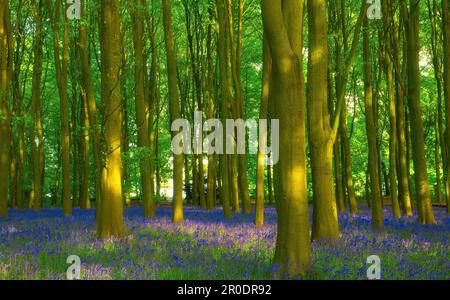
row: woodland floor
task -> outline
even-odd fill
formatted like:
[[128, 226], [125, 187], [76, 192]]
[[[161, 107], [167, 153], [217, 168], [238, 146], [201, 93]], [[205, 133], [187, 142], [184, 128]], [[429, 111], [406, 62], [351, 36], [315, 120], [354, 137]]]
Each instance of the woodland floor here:
[[[207, 212], [191, 207], [185, 207], [185, 225], [172, 225], [170, 221], [170, 207], [159, 208], [157, 220], [143, 219], [143, 209], [138, 207], [126, 208], [125, 217], [128, 238], [124, 241], [99, 241], [95, 236], [94, 211], [74, 210], [74, 217], [62, 218], [60, 209], [50, 209], [37, 213], [30, 211], [11, 211], [8, 219], [0, 219], [0, 279], [65, 279], [67, 267], [66, 259], [70, 255], [78, 255], [81, 259], [81, 279], [178, 279], [182, 280], [197, 279], [270, 279], [271, 259], [273, 255], [276, 227], [276, 217], [274, 208], [266, 209], [266, 225], [260, 229], [254, 228], [252, 215], [235, 215], [232, 221], [225, 221], [220, 210]], [[365, 279], [368, 266], [365, 261], [369, 255], [378, 255], [381, 260], [381, 279], [450, 279], [450, 217], [446, 215], [444, 209], [434, 209], [439, 224], [435, 226], [418, 225], [415, 217], [405, 217], [394, 221], [389, 211], [385, 210], [385, 232], [377, 236], [372, 233], [370, 226], [370, 211], [364, 208], [358, 216], [340, 215], [341, 239], [338, 243], [313, 243], [312, 250], [314, 267], [307, 279]]]

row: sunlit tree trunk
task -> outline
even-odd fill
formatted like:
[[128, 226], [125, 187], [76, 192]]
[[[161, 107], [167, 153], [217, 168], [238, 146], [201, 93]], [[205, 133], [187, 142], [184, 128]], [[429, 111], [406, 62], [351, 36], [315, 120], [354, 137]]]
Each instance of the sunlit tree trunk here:
[[398, 19], [396, 16], [396, 0], [390, 0], [390, 23], [392, 27], [391, 31], [392, 49], [392, 62], [395, 69], [396, 106], [397, 120], [398, 171], [399, 169], [398, 176], [399, 202], [401, 203], [402, 213], [409, 216], [412, 215], [411, 198], [409, 188], [409, 175], [408, 170], [409, 168], [407, 152], [405, 117], [405, 108], [404, 104], [405, 92], [405, 87], [403, 79], [403, 67], [400, 63], [400, 35], [403, 35], [403, 31], [401, 27], [398, 26]]
[[271, 90], [273, 96], [274, 114], [273, 118], [278, 118], [280, 123], [280, 151], [276, 175], [280, 177], [275, 181], [278, 186], [276, 189], [278, 224], [274, 263], [281, 267], [276, 274], [280, 277], [292, 277], [305, 274], [309, 268], [310, 262], [309, 210], [307, 196], [306, 169], [306, 133], [305, 118], [306, 112], [304, 90], [304, 80], [302, 70], [303, 26], [303, 2], [293, 0], [263, 0], [262, 5], [262, 12], [264, 28], [272, 59]]
[[307, 97], [308, 109], [308, 132], [312, 174], [313, 196], [313, 219], [312, 238], [317, 239], [328, 238], [335, 239], [339, 239], [339, 233], [337, 217], [337, 211], [333, 181], [332, 163], [334, 138], [333, 140], [328, 108], [328, 64], [329, 60], [328, 53], [326, 6], [324, 1], [318, 1], [308, 0], [309, 40], [308, 91]]
[[[265, 198], [264, 181], [264, 176], [267, 139], [267, 134], [260, 135], [257, 161], [256, 188], [255, 222], [255, 226], [262, 226], [264, 223], [264, 202]], [[262, 90], [261, 103], [259, 115], [259, 120], [267, 119], [268, 111], [268, 104], [270, 96], [270, 91], [272, 67], [272, 60], [270, 52], [270, 48], [266, 37], [264, 37], [263, 48], [263, 71]], [[268, 132], [268, 128], [266, 128], [266, 132]]]
[[101, 52], [101, 94], [103, 111], [102, 132], [103, 136], [102, 153], [102, 159], [103, 165], [101, 171], [101, 192], [100, 215], [98, 219], [98, 226], [97, 233], [100, 238], [108, 238], [112, 236], [121, 237], [124, 233], [123, 210], [121, 164], [121, 138], [122, 128], [120, 77], [122, 65], [122, 61], [120, 30], [120, 5], [118, 0], [102, 0], [100, 7], [100, 19], [99, 28]]
[[[408, 17], [405, 21], [406, 34], [407, 54], [408, 86], [408, 101], [411, 132], [412, 152], [414, 167], [414, 174], [416, 193], [417, 208], [419, 216], [419, 223], [428, 224], [436, 224], [431, 204], [431, 197], [429, 187], [426, 161], [425, 157], [424, 134], [422, 115], [422, 111], [420, 103], [420, 80], [419, 53], [420, 49], [419, 40], [419, 0], [410, 0], [410, 8]], [[406, 0], [402, 0], [405, 8], [406, 6]]]

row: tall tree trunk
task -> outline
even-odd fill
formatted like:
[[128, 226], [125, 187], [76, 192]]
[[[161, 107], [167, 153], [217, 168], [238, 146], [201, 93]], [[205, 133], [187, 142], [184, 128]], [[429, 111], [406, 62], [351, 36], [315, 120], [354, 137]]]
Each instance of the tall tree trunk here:
[[330, 124], [327, 89], [328, 83], [327, 73], [328, 69], [328, 56], [327, 23], [325, 7], [325, 1], [315, 1], [309, 0], [308, 6], [310, 42], [309, 51], [308, 82], [308, 120], [309, 142], [313, 183], [313, 218], [312, 239], [339, 239], [339, 234], [336, 203], [333, 183], [332, 164], [333, 148], [338, 132], [345, 99], [345, 90], [350, 70], [354, 60], [358, 44], [361, 25], [367, 10], [367, 4], [363, 1], [357, 22], [355, 26], [354, 35], [351, 48], [344, 66], [342, 76], [340, 92], [337, 97], [336, 111], [334, 115], [333, 126]]
[[382, 193], [380, 187], [380, 180], [378, 164], [377, 136], [374, 115], [373, 93], [371, 81], [371, 73], [369, 41], [369, 31], [367, 18], [364, 18], [364, 24], [363, 45], [364, 51], [363, 55], [364, 65], [365, 104], [366, 128], [369, 145], [369, 163], [370, 192], [372, 215], [372, 224], [375, 229], [380, 230], [384, 227], [382, 212]]
[[[384, 70], [388, 89], [389, 105], [390, 134], [389, 145], [389, 168], [390, 190], [390, 194], [392, 206], [393, 216], [398, 219], [401, 216], [398, 198], [397, 163], [397, 118], [394, 81], [393, 74], [393, 64], [389, 55], [388, 52], [392, 52], [391, 40], [389, 35], [385, 34], [384, 42], [385, 46], [384, 57]], [[390, 10], [389, 3], [385, 2], [383, 4], [383, 11], [385, 16], [383, 19], [383, 27], [385, 33], [389, 32], [389, 21], [393, 18], [389, 18]]]
[[80, 171], [80, 182], [79, 203], [81, 209], [90, 209], [89, 177], [89, 144], [89, 119], [87, 97], [86, 93], [81, 93], [81, 101], [80, 123], [82, 127], [79, 134], [80, 144], [80, 160], [81, 164]]
[[136, 125], [138, 132], [138, 146], [142, 152], [143, 156], [139, 158], [140, 163], [141, 185], [142, 196], [144, 205], [144, 216], [148, 218], [154, 218], [156, 215], [156, 208], [153, 199], [153, 186], [151, 172], [151, 155], [150, 150], [152, 146], [150, 141], [149, 120], [150, 111], [149, 102], [146, 98], [146, 87], [145, 85], [147, 73], [147, 63], [144, 51], [144, 5], [145, 1], [141, 0], [135, 0], [132, 5], [132, 15], [134, 28], [133, 33], [133, 37], [135, 64], [135, 77]]
[[332, 136], [332, 128], [330, 122], [328, 108], [328, 56], [327, 23], [325, 5], [325, 0], [316, 1], [308, 0], [308, 13], [310, 41], [309, 48], [308, 81], [307, 97], [308, 109], [308, 133], [312, 174], [313, 196], [313, 218], [312, 239], [320, 239], [324, 238], [339, 239], [339, 234], [336, 203], [333, 182], [332, 162], [333, 156], [333, 148], [334, 140]]
[[[442, 16], [443, 24], [442, 24], [444, 36], [444, 88], [445, 102], [446, 124], [446, 129], [448, 133], [450, 130], [450, 4], [449, 0], [442, 0]], [[447, 213], [450, 214], [450, 162], [447, 161], [446, 180], [446, 186], [447, 194], [446, 198], [447, 206]], [[448, 159], [450, 148], [450, 139], [448, 136], [445, 140], [447, 148], [447, 157]]]
[[32, 118], [33, 122], [31, 128], [32, 145], [33, 165], [33, 183], [34, 191], [33, 206], [35, 210], [40, 210], [42, 201], [43, 173], [43, 158], [44, 154], [43, 141], [42, 114], [41, 99], [42, 58], [43, 52], [42, 48], [43, 44], [42, 35], [42, 23], [43, 9], [42, 2], [33, 1], [34, 19], [36, 27], [35, 28], [34, 39], [35, 43], [34, 48], [33, 74], [32, 83], [32, 94], [31, 98], [32, 114]]
[[100, 7], [100, 21], [99, 28], [101, 52], [101, 93], [103, 112], [102, 131], [104, 139], [102, 152], [104, 156], [102, 159], [103, 163], [101, 174], [101, 193], [100, 214], [98, 220], [98, 235], [102, 238], [108, 238], [111, 236], [121, 237], [124, 233], [123, 208], [122, 194], [121, 141], [122, 126], [120, 78], [122, 63], [120, 24], [120, 4], [118, 0], [102, 0]]
[[[238, 0], [238, 11], [237, 38], [236, 47], [233, 47], [234, 41], [233, 35], [231, 35], [231, 45], [230, 49], [232, 54], [232, 61], [233, 77], [236, 93], [236, 108], [237, 118], [245, 119], [245, 107], [241, 75], [241, 62], [242, 44], [243, 26], [244, 0]], [[248, 172], [247, 158], [245, 154], [238, 154], [238, 173], [239, 189], [242, 197], [243, 211], [247, 214], [251, 213], [252, 209], [249, 196], [248, 183], [248, 177], [247, 170]], [[232, 20], [231, 7], [231, 0], [228, 0], [228, 6], [229, 16]], [[230, 21], [230, 32], [232, 32], [232, 24]]]
[[279, 119], [280, 151], [276, 174], [276, 182], [278, 225], [274, 263], [280, 266], [277, 274], [281, 277], [293, 277], [305, 274], [309, 268], [310, 260], [309, 210], [307, 196], [306, 161], [306, 141], [304, 81], [301, 64], [302, 60], [303, 36], [303, 2], [292, 0], [263, 0], [262, 5], [262, 13], [265, 33], [269, 46], [272, 59], [271, 94], [276, 96], [273, 106], [274, 117]]
[[[221, 112], [221, 116], [223, 131], [225, 133], [227, 128], [226, 123], [228, 116], [229, 107], [228, 107], [231, 96], [228, 87], [227, 79], [228, 77], [226, 50], [227, 46], [226, 31], [226, 17], [224, 5], [225, 5], [224, 0], [216, 0], [216, 4], [218, 20], [218, 39], [217, 44], [219, 60], [220, 78], [220, 87], [222, 99]], [[224, 153], [225, 154], [220, 155], [220, 164], [221, 190], [220, 197], [223, 204], [224, 217], [228, 219], [232, 217], [230, 188], [228, 155]], [[223, 146], [225, 147], [227, 140], [226, 133], [224, 135], [223, 142]]]
[[[172, 24], [172, 15], [171, 0], [162, 0], [165, 38], [165, 43], [167, 55], [167, 62], [168, 72], [170, 113], [171, 121], [177, 120], [181, 117], [180, 110], [180, 98], [178, 89], [177, 68], [176, 64], [175, 45]], [[173, 204], [172, 219], [173, 223], [179, 223], [183, 222], [183, 200], [182, 196], [183, 184], [183, 164], [184, 158], [183, 154], [174, 154], [173, 159], [173, 184], [174, 188], [173, 195]], [[180, 132], [172, 132], [173, 137]]]
[[[208, 119], [212, 119], [215, 115], [216, 105], [214, 90], [215, 81], [213, 72], [214, 64], [212, 55], [213, 51], [212, 47], [213, 39], [212, 31], [213, 17], [213, 11], [211, 7], [209, 10], [209, 18], [210, 22], [208, 26], [206, 46], [207, 56], [207, 76], [205, 84], [206, 85], [205, 89], [207, 97], [205, 97], [207, 100], [207, 111], [206, 115]], [[208, 157], [208, 164], [207, 187], [207, 205], [209, 210], [215, 209], [216, 201], [215, 195], [216, 189], [216, 176], [217, 172], [216, 167], [216, 155], [211, 153]]]
[[[345, 100], [342, 106], [340, 121], [340, 132], [342, 147], [343, 165], [345, 188], [347, 192], [347, 199], [351, 214], [355, 214], [358, 212], [358, 208], [355, 191], [353, 186], [352, 163], [350, 148], [350, 143], [347, 124], [347, 105]], [[346, 8], [345, 1], [340, 1], [340, 11], [335, 13], [338, 14], [338, 25], [342, 33], [342, 39], [339, 34], [336, 45], [336, 95], [340, 95], [341, 93], [345, 93], [345, 87], [342, 83], [342, 63], [341, 54], [342, 50], [346, 53], [348, 48], [348, 38], [345, 18], [346, 14]], [[340, 48], [343, 43], [343, 49]]]
[[395, 69], [396, 95], [397, 105], [396, 103], [397, 123], [398, 159], [399, 200], [401, 204], [403, 214], [411, 217], [412, 213], [411, 200], [409, 188], [409, 162], [407, 152], [405, 117], [406, 113], [405, 112], [404, 100], [405, 96], [405, 87], [403, 79], [404, 67], [400, 63], [400, 36], [403, 36], [403, 32], [402, 28], [398, 26], [398, 20], [396, 17], [396, 0], [390, 0], [390, 23], [392, 27], [391, 34], [391, 40], [393, 41], [392, 50], [392, 62]]
[[[424, 134], [422, 116], [422, 111], [420, 103], [420, 80], [419, 53], [420, 49], [419, 40], [419, 8], [420, 0], [410, 0], [410, 8], [408, 18], [405, 23], [407, 34], [407, 58], [408, 80], [408, 102], [410, 110], [410, 120], [412, 148], [416, 194], [417, 208], [419, 216], [419, 223], [426, 224], [436, 224], [431, 204], [431, 199], [429, 187], [426, 161], [425, 157]], [[406, 6], [406, 0], [402, 0], [405, 8]]]
[[8, 191], [8, 186], [7, 181], [10, 165], [10, 152], [11, 138], [10, 115], [8, 104], [8, 99], [10, 79], [10, 69], [12, 61], [12, 54], [8, 45], [8, 39], [11, 38], [10, 31], [10, 23], [9, 12], [10, 14], [9, 0], [0, 1], [0, 141], [0, 176], [2, 179], [0, 182], [0, 217], [6, 217], [8, 213], [7, 205]]
[[[260, 126], [259, 144], [257, 160], [256, 189], [255, 223], [255, 225], [259, 227], [264, 224], [264, 206], [265, 194], [264, 187], [264, 175], [267, 139], [267, 134], [261, 134], [262, 127]], [[270, 96], [270, 90], [272, 67], [272, 60], [269, 45], [266, 37], [264, 37], [263, 48], [263, 71], [262, 90], [261, 103], [259, 115], [259, 120], [267, 119], [268, 111], [268, 104]], [[268, 132], [268, 128], [264, 128], [266, 133]]]
[[94, 161], [95, 189], [96, 213], [96, 218], [99, 224], [99, 222], [101, 207], [101, 171], [102, 167], [101, 158], [101, 143], [100, 136], [101, 138], [100, 126], [97, 115], [97, 108], [91, 75], [89, 53], [87, 37], [88, 35], [88, 28], [87, 24], [89, 24], [88, 17], [86, 11], [86, 5], [84, 0], [82, 0], [81, 11], [84, 20], [80, 25], [80, 40], [79, 44], [80, 50], [81, 68], [83, 83], [82, 88], [86, 95], [88, 115], [89, 115], [89, 122], [92, 134], [93, 157]]
[[[59, 25], [61, 21], [61, 13], [66, 11], [61, 3], [61, 0], [56, 0], [56, 4], [54, 9], [54, 13], [50, 13], [53, 31], [53, 37], [54, 57], [57, 82], [60, 100], [60, 117], [61, 127], [60, 131], [62, 160], [62, 198], [63, 214], [66, 216], [72, 216], [72, 210], [71, 188], [70, 179], [70, 138], [69, 115], [67, 88], [68, 78], [68, 65], [69, 53], [68, 49], [69, 37], [67, 18], [66, 14], [64, 12], [62, 17], [64, 30], [62, 44], [62, 51], [61, 53], [59, 34], [60, 29]], [[39, 198], [35, 198], [34, 205], [35, 209], [39, 209], [41, 204]], [[48, 1], [48, 6], [49, 11], [53, 11], [52, 3]]]

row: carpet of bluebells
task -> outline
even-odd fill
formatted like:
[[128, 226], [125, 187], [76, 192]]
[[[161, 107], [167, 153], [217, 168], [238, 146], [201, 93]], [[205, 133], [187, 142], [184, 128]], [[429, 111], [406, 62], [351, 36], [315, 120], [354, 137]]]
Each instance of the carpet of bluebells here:
[[[0, 219], [0, 279], [65, 279], [68, 266], [66, 260], [69, 255], [78, 255], [81, 260], [81, 279], [177, 279], [181, 280], [202, 279], [270, 279], [274, 267], [271, 262], [273, 256], [276, 233], [276, 214], [273, 208], [266, 209], [266, 225], [260, 229], [254, 228], [252, 215], [235, 215], [231, 221], [225, 221], [220, 210], [207, 212], [191, 207], [185, 209], [185, 223], [181, 225], [171, 225], [170, 208], [159, 208], [157, 220], [149, 220], [142, 217], [144, 209], [137, 207], [126, 208], [125, 221], [127, 229], [126, 239], [120, 240], [99, 241], [95, 236], [94, 211], [75, 210], [72, 218], [65, 218], [59, 209], [48, 209], [37, 213], [30, 211], [10, 211], [8, 219]], [[378, 255], [381, 260], [381, 279], [450, 279], [450, 217], [441, 209], [435, 209], [438, 226], [418, 225], [415, 217], [405, 217], [394, 221], [389, 211], [385, 210], [385, 232], [375, 235], [371, 229], [370, 212], [365, 208], [358, 216], [340, 214], [341, 239], [338, 243], [326, 242], [312, 243], [313, 268], [306, 279], [367, 279], [367, 256]]]

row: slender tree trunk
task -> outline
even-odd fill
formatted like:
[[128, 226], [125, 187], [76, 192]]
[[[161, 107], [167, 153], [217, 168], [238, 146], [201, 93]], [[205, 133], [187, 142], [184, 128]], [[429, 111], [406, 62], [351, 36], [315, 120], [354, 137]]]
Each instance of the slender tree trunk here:
[[94, 162], [95, 186], [96, 215], [97, 223], [98, 225], [100, 221], [101, 201], [101, 171], [102, 167], [101, 158], [101, 139], [100, 126], [97, 115], [97, 108], [91, 75], [89, 53], [87, 37], [88, 33], [88, 28], [87, 24], [89, 24], [86, 12], [86, 5], [84, 0], [83, 0], [81, 5], [83, 21], [80, 25], [80, 40], [79, 44], [80, 50], [81, 68], [83, 83], [82, 88], [86, 95], [88, 115], [89, 115], [89, 124], [91, 129], [92, 135], [93, 156]]
[[[221, 112], [221, 116], [223, 131], [225, 133], [227, 128], [226, 123], [226, 119], [228, 118], [229, 102], [231, 96], [229, 93], [227, 82], [227, 63], [226, 50], [227, 44], [226, 33], [226, 20], [225, 16], [224, 0], [216, 0], [216, 4], [218, 20], [218, 43], [217, 41], [220, 71], [220, 87], [222, 99]], [[228, 163], [228, 155], [222, 154], [220, 157], [220, 162], [221, 190], [220, 196], [223, 206], [224, 216], [228, 219], [232, 217], [230, 187]], [[223, 145], [225, 147], [227, 139], [225, 134], [224, 133]]]
[[[436, 224], [431, 204], [431, 197], [429, 187], [426, 161], [425, 157], [424, 134], [422, 116], [422, 111], [420, 103], [420, 80], [419, 53], [420, 49], [419, 40], [419, 8], [420, 0], [410, 0], [410, 6], [409, 15], [405, 25], [407, 29], [407, 42], [408, 92], [408, 102], [410, 110], [411, 139], [412, 143], [412, 150], [414, 166], [414, 173], [416, 193], [417, 208], [419, 215], [419, 223], [426, 224]], [[403, 4], [406, 8], [406, 0], [403, 0]]]
[[[70, 177], [70, 137], [69, 114], [67, 88], [68, 78], [68, 65], [69, 53], [68, 49], [69, 37], [67, 18], [66, 14], [61, 15], [62, 11], [65, 12], [64, 5], [61, 5], [61, 0], [57, 0], [54, 10], [49, 0], [47, 6], [50, 11], [54, 11], [54, 13], [50, 13], [53, 31], [53, 40], [55, 67], [60, 101], [60, 117], [61, 127], [60, 131], [62, 160], [62, 198], [63, 214], [66, 216], [72, 216], [72, 210], [71, 188]], [[62, 44], [62, 53], [60, 49], [59, 26], [62, 18], [64, 29]], [[41, 204], [39, 198], [35, 198], [34, 205], [35, 209], [39, 209]]]
[[[391, 49], [392, 49], [390, 36], [386, 34], [384, 39], [384, 43], [386, 48], [384, 52], [384, 70], [388, 89], [389, 105], [390, 134], [389, 145], [389, 167], [390, 189], [390, 194], [392, 206], [393, 216], [398, 219], [401, 216], [398, 198], [397, 164], [397, 117], [395, 95], [395, 88], [393, 74], [393, 64], [389, 55], [388, 52], [392, 52]], [[390, 13], [389, 3], [385, 2], [383, 4], [383, 12], [385, 16], [383, 19], [384, 32], [389, 32], [389, 22], [392, 18], [388, 17]]]
[[[211, 8], [209, 10], [209, 18], [210, 22], [208, 26], [206, 46], [207, 56], [207, 74], [206, 85], [205, 91], [207, 91], [207, 112], [206, 114], [208, 119], [212, 119], [215, 114], [216, 104], [214, 92], [214, 75], [213, 70], [214, 66], [212, 54], [213, 52], [212, 46], [213, 38], [212, 32], [213, 16], [213, 12]], [[207, 187], [207, 205], [209, 210], [215, 209], [216, 203], [216, 198], [215, 194], [216, 190], [216, 176], [217, 172], [216, 167], [217, 162], [216, 159], [216, 155], [210, 154], [208, 157], [208, 164]]]
[[[181, 117], [180, 110], [180, 99], [178, 89], [177, 71], [175, 49], [175, 44], [172, 25], [172, 15], [171, 0], [162, 0], [163, 13], [164, 23], [165, 41], [167, 56], [168, 75], [169, 87], [169, 101], [171, 121], [177, 120]], [[184, 158], [183, 154], [175, 155], [174, 153], [173, 168], [173, 183], [174, 187], [173, 198], [173, 210], [172, 219], [173, 223], [179, 223], [183, 222], [183, 200], [182, 196], [183, 184], [183, 164]], [[173, 137], [179, 133], [177, 132], [172, 132]]]
[[379, 177], [377, 141], [376, 136], [376, 129], [374, 117], [373, 91], [371, 81], [371, 73], [369, 41], [369, 31], [367, 18], [364, 18], [364, 25], [363, 44], [364, 52], [363, 56], [364, 64], [364, 72], [365, 94], [365, 104], [366, 128], [369, 145], [369, 163], [370, 192], [372, 215], [372, 224], [375, 229], [380, 230], [384, 227], [382, 212], [382, 193], [380, 187]]
[[408, 172], [409, 166], [407, 153], [407, 149], [405, 119], [405, 108], [404, 103], [405, 91], [405, 87], [403, 79], [403, 66], [400, 66], [400, 35], [403, 35], [403, 30], [397, 25], [398, 21], [396, 17], [396, 0], [390, 0], [390, 23], [392, 27], [391, 34], [391, 40], [393, 41], [392, 50], [392, 62], [395, 69], [396, 93], [397, 132], [398, 150], [398, 159], [399, 199], [402, 209], [402, 213], [411, 217], [412, 213], [411, 200], [409, 188], [409, 177]]
[[138, 146], [142, 154], [140, 158], [141, 189], [144, 206], [144, 216], [148, 218], [154, 218], [156, 214], [155, 204], [153, 200], [153, 188], [151, 172], [151, 146], [149, 125], [149, 117], [150, 111], [149, 102], [146, 98], [146, 86], [145, 86], [147, 70], [147, 63], [144, 51], [144, 0], [135, 0], [132, 5], [132, 15], [134, 28], [133, 33], [134, 54], [135, 60], [135, 78], [136, 122], [138, 133]]
[[[446, 121], [446, 125], [447, 133], [450, 129], [450, 4], [448, 0], [442, 0], [442, 16], [443, 24], [442, 24], [444, 36], [444, 85], [445, 105]], [[446, 181], [446, 189], [447, 193], [446, 197], [447, 209], [447, 213], [450, 214], [450, 164], [447, 160]], [[447, 153], [447, 157], [448, 159], [450, 148], [450, 138], [445, 138]]]
[[0, 141], [0, 176], [2, 179], [0, 182], [0, 217], [6, 217], [8, 213], [7, 205], [8, 191], [8, 172], [10, 165], [10, 152], [11, 138], [10, 115], [8, 104], [8, 99], [10, 79], [10, 71], [12, 54], [8, 45], [8, 39], [11, 37], [9, 33], [10, 27], [9, 21], [10, 23], [9, 12], [10, 14], [9, 0], [0, 1]]
[[33, 161], [33, 184], [34, 190], [33, 205], [35, 211], [40, 210], [42, 201], [43, 155], [44, 155], [43, 142], [42, 117], [41, 104], [41, 90], [42, 68], [42, 58], [43, 52], [42, 48], [43, 44], [42, 37], [42, 20], [43, 10], [42, 3], [40, 2], [33, 1], [35, 26], [34, 39], [35, 43], [34, 48], [33, 74], [32, 83], [32, 93], [31, 97], [32, 115], [32, 119], [33, 121], [30, 134], [31, 138]]
[[79, 203], [81, 209], [90, 209], [89, 177], [89, 152], [90, 148], [89, 139], [89, 119], [87, 97], [86, 93], [81, 93], [81, 99], [82, 103], [81, 104], [80, 123], [82, 127], [79, 134], [80, 144], [80, 160], [81, 164], [80, 173], [80, 182]]
[[[231, 39], [231, 49], [232, 57], [235, 56], [235, 58], [232, 62], [234, 83], [235, 85], [237, 106], [236, 110], [238, 118], [245, 119], [245, 107], [241, 75], [241, 62], [242, 44], [243, 26], [244, 0], [238, 0], [238, 23], [237, 25], [238, 31], [236, 47], [235, 53], [233, 48], [234, 38]], [[244, 154], [238, 154], [238, 173], [239, 189], [242, 197], [243, 209], [244, 213], [248, 214], [252, 212], [252, 209], [249, 196], [248, 183], [248, 173], [247, 156]], [[228, 10], [231, 11], [231, 0], [228, 0]], [[230, 12], [230, 18], [232, 18], [232, 14]], [[230, 31], [233, 29], [230, 26]]]
[[[260, 126], [259, 145], [257, 160], [256, 189], [255, 223], [258, 228], [264, 224], [264, 202], [265, 198], [264, 183], [264, 175], [266, 152], [267, 138], [267, 134], [262, 134], [261, 133], [262, 128]], [[268, 111], [268, 104], [270, 96], [270, 90], [272, 67], [272, 58], [271, 58], [269, 45], [266, 37], [264, 37], [263, 48], [263, 70], [262, 93], [261, 103], [259, 115], [259, 120], [267, 119]], [[269, 128], [264, 128], [267, 133]]]

